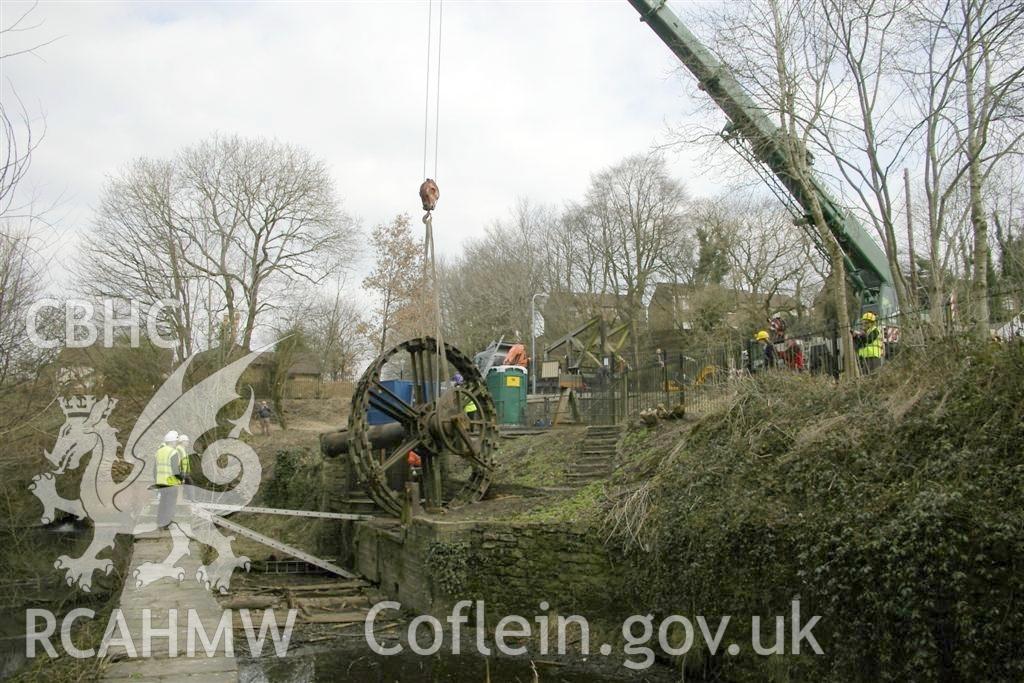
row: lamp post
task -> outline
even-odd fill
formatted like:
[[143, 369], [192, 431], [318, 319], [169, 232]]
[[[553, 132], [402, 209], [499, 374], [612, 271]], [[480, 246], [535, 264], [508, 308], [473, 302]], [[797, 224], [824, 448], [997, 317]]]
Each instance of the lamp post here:
[[543, 293], [535, 293], [531, 298], [531, 318], [530, 322], [531, 328], [531, 363], [530, 374], [533, 394], [537, 394], [537, 374], [536, 339], [537, 335], [536, 326], [536, 301], [537, 297], [547, 296]]

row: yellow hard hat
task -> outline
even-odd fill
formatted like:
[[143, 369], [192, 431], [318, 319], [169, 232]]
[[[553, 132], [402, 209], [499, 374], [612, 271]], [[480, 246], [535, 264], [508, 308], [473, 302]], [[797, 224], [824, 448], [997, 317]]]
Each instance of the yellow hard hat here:
[[862, 320], [871, 322], [875, 322], [877, 320], [876, 316], [873, 312], [867, 311], [862, 316]]
[[760, 341], [769, 341], [769, 336], [768, 331], [762, 330], [757, 332], [755, 336], [755, 340]]

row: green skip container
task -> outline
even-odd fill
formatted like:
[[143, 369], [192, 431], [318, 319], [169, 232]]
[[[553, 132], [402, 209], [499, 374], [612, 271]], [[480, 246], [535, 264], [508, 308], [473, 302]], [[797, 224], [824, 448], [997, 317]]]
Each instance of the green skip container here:
[[491, 369], [487, 377], [487, 387], [494, 402], [497, 414], [497, 420], [499, 424], [522, 424], [524, 418], [527, 401], [527, 373], [524, 368], [517, 366], [498, 366]]

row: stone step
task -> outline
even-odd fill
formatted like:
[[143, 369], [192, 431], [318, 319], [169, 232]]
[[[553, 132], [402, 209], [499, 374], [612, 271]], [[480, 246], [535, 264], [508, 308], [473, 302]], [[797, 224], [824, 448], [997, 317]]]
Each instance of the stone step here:
[[586, 466], [582, 467], [573, 467], [569, 474], [572, 475], [596, 475], [601, 476], [606, 475], [610, 472], [612, 468], [608, 466]]
[[569, 482], [570, 486], [578, 487], [585, 486], [596, 481], [601, 481], [607, 478], [606, 477], [597, 475], [580, 475], [575, 477], [570, 477]]
[[610, 472], [614, 466], [610, 463], [589, 463], [587, 464], [574, 464], [569, 467], [568, 472], [572, 473]]
[[338, 512], [356, 514], [383, 514], [382, 510], [371, 498], [347, 498], [335, 502], [332, 506]]
[[609, 461], [614, 459], [616, 455], [616, 451], [585, 451], [578, 454], [573, 460], [575, 462], [586, 460], [600, 460]]
[[610, 463], [596, 463], [576, 464], [574, 463], [569, 466], [566, 471], [570, 474], [575, 473], [599, 471], [607, 472], [613, 470], [613, 465]]

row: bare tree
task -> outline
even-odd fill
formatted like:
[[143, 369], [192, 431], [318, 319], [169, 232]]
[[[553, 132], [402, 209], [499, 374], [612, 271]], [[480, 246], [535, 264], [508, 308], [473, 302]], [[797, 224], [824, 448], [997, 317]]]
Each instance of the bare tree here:
[[[15, 190], [28, 172], [33, 152], [41, 143], [45, 135], [45, 118], [41, 116], [36, 119], [42, 128], [33, 125], [33, 119], [10, 81], [0, 84], [11, 89], [10, 96], [0, 96], [0, 133], [2, 152], [0, 160], [0, 215], [6, 218], [29, 217], [23, 214], [30, 201], [20, 206], [15, 204]], [[44, 23], [33, 15], [39, 4], [35, 2], [21, 13], [14, 16], [10, 23], [0, 24], [0, 64], [14, 57], [34, 54], [39, 49], [59, 40], [61, 36], [40, 40], [35, 36]], [[12, 46], [16, 38], [23, 34], [32, 38], [24, 47]]]
[[808, 39], [831, 42], [835, 47], [835, 65], [824, 74], [836, 96], [834, 105], [823, 108], [818, 132], [809, 136], [810, 144], [825, 152], [838, 170], [843, 181], [844, 195], [855, 197], [856, 205], [874, 227], [886, 254], [900, 311], [911, 308], [907, 285], [900, 264], [896, 224], [900, 213], [898, 188], [900, 168], [912, 147], [911, 139], [918, 134], [918, 128], [905, 126], [901, 101], [906, 95], [906, 86], [893, 66], [907, 50], [901, 20], [908, 10], [908, 0], [818, 0], [823, 21], [821, 33], [807, 35]]
[[[42, 348], [33, 342], [30, 325], [46, 323], [43, 327], [51, 327], [54, 320], [44, 320], [53, 309], [38, 311], [33, 322], [27, 319], [32, 304], [44, 293], [47, 281], [47, 263], [41, 252], [45, 244], [37, 235], [40, 223], [45, 221], [46, 210], [39, 210], [33, 198], [24, 198], [22, 188], [30, 170], [32, 157], [45, 136], [45, 117], [32, 118], [10, 80], [0, 84], [9, 89], [11, 94], [0, 95], [0, 387], [35, 378], [39, 371], [56, 353], [56, 349]], [[32, 53], [57, 39], [39, 40], [37, 34], [42, 22], [35, 19], [34, 14], [38, 3], [34, 3], [9, 21], [0, 25], [0, 73], [11, 58]], [[24, 48], [13, 45], [22, 34], [31, 40]]]
[[[827, 252], [831, 266], [830, 289], [840, 329], [850, 330], [850, 322], [847, 301], [845, 254], [828, 227], [820, 201], [808, 151], [813, 145], [813, 134], [822, 127], [826, 113], [835, 103], [836, 91], [830, 75], [837, 61], [835, 41], [820, 41], [815, 38], [828, 30], [820, 6], [805, 0], [756, 0], [730, 6], [715, 17], [715, 50], [748, 88], [753, 99], [776, 120], [781, 130], [776, 142], [786, 159], [790, 179], [807, 199], [810, 225]], [[846, 376], [851, 378], [858, 373], [851, 335], [841, 335]]]
[[63, 36], [59, 36], [40, 40], [34, 36], [31, 42], [22, 47], [10, 47], [11, 43], [17, 34], [34, 34], [43, 26], [44, 21], [33, 16], [38, 6], [39, 2], [34, 2], [29, 7], [19, 14], [15, 15], [11, 22], [0, 26], [0, 60], [8, 59], [15, 56], [32, 54], [39, 49], [60, 40]]
[[788, 213], [773, 197], [752, 195], [730, 191], [710, 200], [696, 201], [689, 216], [702, 248], [687, 302], [694, 321], [690, 336], [697, 334], [707, 343], [720, 343], [727, 339], [735, 339], [738, 330], [747, 338], [773, 314], [794, 308], [798, 319], [803, 318], [822, 278], [823, 260], [805, 231], [794, 225]]
[[993, 257], [997, 283], [990, 283], [1000, 295], [997, 307], [1000, 322], [1022, 312], [1024, 281], [1024, 160], [1017, 158], [1013, 164], [1009, 164], [993, 177], [989, 187], [990, 204], [992, 208], [998, 258]]
[[14, 98], [20, 107], [14, 115], [0, 97], [0, 135], [3, 139], [3, 157], [0, 161], [0, 216], [10, 219], [21, 214], [24, 208], [16, 204], [15, 190], [28, 172], [30, 166], [32, 153], [42, 141], [43, 133], [34, 131], [31, 120], [24, 106], [15, 94]]
[[806, 279], [806, 273], [813, 272], [804, 250], [799, 247], [807, 238], [793, 223], [787, 212], [774, 200], [730, 197], [718, 204], [723, 217], [718, 222], [719, 228], [726, 236], [726, 254], [730, 264], [729, 279], [737, 289], [754, 295], [760, 303], [762, 316], [766, 320], [773, 312], [773, 306], [779, 294], [793, 294]]
[[[29, 325], [37, 323], [28, 320], [30, 307], [42, 294], [45, 283], [43, 261], [36, 251], [37, 243], [27, 230], [19, 231], [4, 223], [0, 223], [0, 387], [6, 386], [11, 381], [20, 381], [34, 378], [40, 367], [53, 356], [54, 352], [37, 346], [31, 339]], [[50, 339], [49, 330], [45, 338]]]
[[220, 136], [185, 150], [170, 161], [139, 160], [108, 183], [94, 226], [86, 239], [79, 270], [82, 284], [98, 295], [149, 302], [167, 298], [176, 304], [165, 320], [179, 341], [179, 353], [188, 355], [200, 337], [201, 311], [206, 316], [206, 343], [211, 346], [219, 337], [226, 352], [237, 345], [248, 350], [261, 315], [272, 309], [290, 287], [318, 284], [351, 264], [358, 250], [358, 226], [340, 207], [325, 165], [302, 149], [274, 142]]
[[[941, 243], [956, 231], [955, 223], [959, 219], [957, 201], [962, 190], [966, 195], [970, 238], [959, 250], [970, 255], [971, 303], [973, 326], [978, 334], [986, 334], [990, 316], [988, 308], [988, 272], [990, 257], [986, 185], [990, 176], [1003, 161], [1020, 152], [1024, 131], [1021, 125], [1024, 88], [1024, 57], [1019, 44], [1024, 24], [1024, 6], [1010, 0], [949, 0], [936, 4], [915, 4], [910, 28], [922, 61], [906, 70], [924, 128], [925, 191], [929, 244], [929, 259], [936, 274], [941, 273]], [[945, 295], [940, 277], [933, 277], [932, 316], [938, 320]]]
[[409, 312], [414, 306], [424, 287], [422, 246], [413, 237], [409, 214], [400, 214], [389, 224], [380, 224], [372, 230], [371, 241], [375, 256], [375, 265], [371, 272], [363, 281], [363, 287], [376, 295], [376, 303], [367, 330], [375, 348], [382, 354], [387, 348], [389, 343], [402, 334], [399, 324], [403, 311]]
[[631, 323], [633, 329], [634, 361], [639, 359], [639, 342], [644, 313], [645, 298], [659, 278], [678, 279], [680, 263], [684, 262], [683, 254], [688, 251], [689, 241], [686, 233], [685, 209], [689, 200], [683, 185], [669, 175], [663, 156], [655, 154], [633, 156], [593, 176], [586, 200], [587, 215], [590, 221], [591, 243], [600, 256], [602, 287], [609, 285], [612, 293], [618, 295], [620, 313]]
[[358, 226], [340, 207], [326, 165], [301, 148], [269, 141], [216, 137], [184, 152], [179, 158], [179, 171], [184, 187], [185, 203], [177, 217], [184, 242], [182, 253], [185, 262], [220, 285], [228, 318], [241, 317], [240, 343], [243, 349], [249, 349], [259, 314], [273, 307], [274, 295], [296, 284], [318, 284], [350, 263], [358, 251]]
[[160, 323], [176, 341], [179, 359], [191, 355], [199, 342], [197, 322], [201, 300], [201, 283], [198, 271], [190, 267], [183, 256], [184, 238], [177, 219], [176, 194], [176, 170], [173, 162], [138, 159], [119, 175], [109, 181], [101, 200], [94, 223], [84, 239], [76, 276], [83, 291], [99, 299], [119, 301], [126, 305], [135, 302], [141, 309], [160, 303], [169, 304], [160, 311]]
[[321, 374], [329, 377], [334, 381], [353, 378], [359, 362], [369, 350], [361, 330], [364, 323], [363, 318], [353, 296], [346, 294], [340, 284], [332, 295], [312, 296], [312, 304], [304, 313], [307, 346], [317, 357]]
[[[531, 300], [535, 294], [550, 293], [552, 285], [547, 278], [549, 273], [546, 255], [558, 247], [547, 242], [558, 240], [558, 217], [551, 209], [519, 200], [505, 219], [496, 221], [477, 238], [466, 243], [461, 257], [444, 263], [443, 292], [445, 318], [457, 343], [473, 349], [480, 349], [499, 337], [510, 340], [517, 336], [524, 338], [530, 334], [531, 326], [530, 314]], [[557, 266], [551, 266], [551, 272], [558, 271]]]

